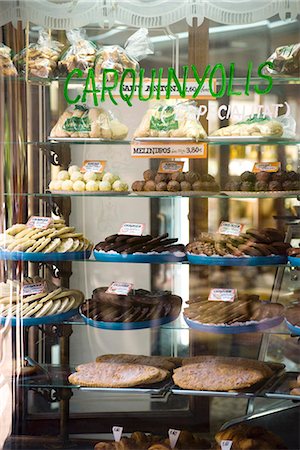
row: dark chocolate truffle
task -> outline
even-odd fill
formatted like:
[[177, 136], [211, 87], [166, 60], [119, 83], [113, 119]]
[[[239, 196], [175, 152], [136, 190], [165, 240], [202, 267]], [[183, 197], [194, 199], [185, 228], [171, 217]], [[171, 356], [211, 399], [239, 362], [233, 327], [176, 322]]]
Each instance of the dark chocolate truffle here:
[[189, 182], [185, 181], [183, 181], [180, 183], [181, 191], [190, 191], [192, 190], [192, 186]]
[[282, 189], [286, 191], [290, 191], [293, 190], [293, 186], [294, 182], [292, 181], [286, 180], [288, 181], [284, 181], [282, 184]]
[[143, 176], [145, 181], [154, 180], [155, 176], [155, 172], [153, 170], [147, 169], [149, 170], [144, 171]]
[[269, 190], [274, 191], [281, 191], [282, 189], [282, 184], [278, 181], [271, 181], [269, 184]]
[[156, 184], [156, 191], [167, 191], [167, 183], [163, 181]]
[[170, 177], [171, 180], [179, 182], [183, 182], [185, 180], [185, 176], [184, 173], [180, 172], [174, 172], [176, 173], [172, 173]]
[[179, 182], [175, 181], [169, 181], [168, 185], [167, 186], [167, 190], [171, 192], [176, 192], [180, 190], [180, 186]]
[[242, 181], [241, 187], [241, 191], [253, 191], [254, 189], [254, 184], [252, 182], [248, 181], [244, 181], [243, 183]]
[[156, 189], [156, 185], [154, 181], [152, 180], [150, 180], [146, 182], [144, 186], [144, 191], [155, 191]]
[[254, 173], [247, 171], [246, 171], [241, 174], [241, 180], [244, 182], [255, 182], [255, 180], [256, 178]]
[[285, 172], [274, 172], [273, 174], [272, 172], [271, 180], [273, 181], [277, 181], [283, 183], [285, 180], [286, 182], [287, 176]]
[[268, 182], [270, 180], [271, 174], [268, 172], [267, 172], [261, 171], [263, 172], [258, 172], [256, 175], [256, 179], [259, 183], [259, 181], [264, 182]]
[[299, 175], [299, 174], [294, 171], [289, 171], [291, 172], [286, 172], [286, 176], [287, 180], [292, 181], [298, 181], [300, 180]]
[[190, 171], [185, 173], [185, 181], [187, 181], [192, 184], [198, 180], [199, 178], [198, 174], [196, 172]]
[[230, 180], [232, 181], [228, 181], [225, 186], [225, 190], [232, 191], [239, 191], [241, 186], [241, 182], [240, 181]]
[[155, 183], [157, 184], [161, 182], [166, 182], [167, 180], [167, 174], [157, 174], [154, 179]]
[[135, 181], [132, 185], [132, 190], [135, 191], [143, 191], [144, 185], [145, 185], [145, 181]]
[[264, 181], [258, 181], [256, 182], [254, 187], [255, 191], [268, 191], [268, 183]]
[[203, 183], [200, 181], [195, 181], [192, 185], [192, 189], [195, 191], [202, 191], [203, 189]]

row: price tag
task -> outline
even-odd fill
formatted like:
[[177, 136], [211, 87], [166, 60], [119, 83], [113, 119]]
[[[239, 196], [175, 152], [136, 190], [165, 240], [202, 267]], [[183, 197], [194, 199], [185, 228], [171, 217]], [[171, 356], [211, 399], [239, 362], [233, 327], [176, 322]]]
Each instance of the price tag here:
[[135, 223], [123, 223], [118, 233], [120, 235], [124, 235], [141, 236], [144, 230], [145, 226], [145, 224]]
[[123, 429], [123, 427], [114, 426], [113, 428], [112, 426], [112, 430], [115, 442], [119, 442], [121, 440]]
[[45, 283], [35, 283], [37, 284], [32, 284], [24, 285], [22, 291], [23, 296], [27, 296], [32, 295], [39, 294], [45, 291]]
[[171, 448], [173, 449], [176, 445], [178, 439], [181, 432], [180, 430], [173, 429], [169, 429], [168, 432], [170, 443]]
[[216, 301], [233, 302], [237, 297], [237, 290], [235, 289], [229, 289], [213, 288], [215, 289], [211, 289], [208, 298], [208, 300], [212, 301]]
[[159, 166], [158, 173], [171, 173], [182, 172], [184, 164], [184, 162], [180, 161], [177, 162], [173, 161], [161, 161]]
[[113, 281], [106, 291], [106, 293], [108, 293], [120, 295], [128, 295], [128, 294], [133, 288], [133, 283], [121, 282], [114, 282]]
[[262, 162], [260, 163], [255, 163], [252, 170], [253, 173], [266, 172], [272, 173], [277, 172], [281, 169], [281, 162]]
[[230, 450], [232, 446], [233, 441], [229, 440], [221, 440], [221, 450]]
[[134, 158], [207, 158], [207, 143], [201, 142], [196, 142], [192, 141], [179, 143], [180, 142], [146, 141], [142, 141], [134, 140], [131, 144], [131, 156]]
[[105, 167], [106, 163], [106, 161], [96, 160], [85, 160], [80, 170], [82, 172], [87, 172], [102, 173]]
[[219, 227], [218, 232], [218, 233], [226, 235], [239, 236], [242, 230], [243, 225], [241, 224], [222, 221]]
[[31, 216], [26, 225], [27, 227], [32, 228], [47, 229], [52, 223], [52, 218], [48, 217]]

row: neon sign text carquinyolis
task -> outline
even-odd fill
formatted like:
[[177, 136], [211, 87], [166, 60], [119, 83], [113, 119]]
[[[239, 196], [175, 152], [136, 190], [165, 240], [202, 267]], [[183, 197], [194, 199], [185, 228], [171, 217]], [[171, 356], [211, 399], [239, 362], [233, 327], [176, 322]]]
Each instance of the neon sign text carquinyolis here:
[[[169, 67], [165, 86], [162, 85], [163, 75], [163, 68], [151, 69], [150, 84], [147, 76], [148, 83], [146, 89], [143, 88], [146, 79], [145, 72], [143, 68], [138, 72], [133, 69], [125, 69], [121, 75], [114, 69], [104, 69], [102, 75], [102, 82], [97, 84], [93, 68], [89, 69], [83, 90], [82, 95], [78, 94], [75, 98], [71, 98], [68, 91], [68, 86], [72, 78], [83, 78], [83, 73], [81, 69], [75, 69], [68, 74], [64, 87], [64, 96], [68, 104], [75, 104], [79, 102], [85, 103], [87, 100], [87, 95], [92, 95], [94, 105], [97, 106], [109, 98], [116, 106], [118, 103], [116, 98], [120, 98], [130, 106], [132, 106], [132, 98], [137, 96], [140, 101], [147, 101], [153, 99], [159, 100], [162, 94], [165, 99], [170, 99], [175, 93], [177, 98], [187, 98], [196, 99], [200, 96], [204, 84], [208, 82], [209, 93], [212, 98], [220, 98], [224, 96], [235, 96], [244, 95], [249, 96], [250, 87], [253, 68], [253, 63], [249, 61], [245, 81], [245, 85], [242, 90], [233, 90], [235, 75], [235, 64], [231, 63], [227, 71], [221, 62], [212, 67], [207, 65], [201, 77], [194, 65], [182, 67], [183, 78], [176, 77], [175, 69]], [[255, 92], [262, 95], [270, 92], [272, 88], [272, 76], [263, 73], [263, 69], [266, 67], [272, 68], [272, 62], [266, 61], [259, 65], [256, 76], [261, 80], [253, 86]], [[191, 92], [187, 86], [188, 74], [191, 69], [193, 79], [193, 92]], [[215, 82], [216, 77], [219, 81], [217, 86]], [[130, 79], [130, 85], [127, 84]]]

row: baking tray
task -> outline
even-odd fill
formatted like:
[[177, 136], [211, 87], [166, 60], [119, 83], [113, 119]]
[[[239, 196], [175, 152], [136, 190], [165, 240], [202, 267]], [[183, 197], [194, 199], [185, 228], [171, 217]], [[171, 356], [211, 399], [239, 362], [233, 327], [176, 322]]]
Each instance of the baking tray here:
[[96, 321], [87, 317], [82, 313], [80, 308], [79, 312], [81, 316], [86, 324], [96, 328], [108, 330], [134, 330], [152, 328], [159, 327], [162, 325], [167, 324], [176, 320], [178, 316], [170, 316], [162, 318], [147, 321], [133, 322], [118, 322]]
[[288, 256], [288, 261], [292, 266], [299, 267], [300, 265], [300, 257], [294, 257]]
[[94, 250], [94, 256], [97, 261], [107, 262], [135, 263], [151, 263], [155, 264], [166, 263], [174, 263], [179, 262], [186, 261], [186, 256], [177, 256], [173, 253], [168, 252], [160, 253], [147, 253], [143, 254], [141, 253], [129, 254], [107, 253], [102, 251], [98, 251]]
[[76, 138], [64, 137], [54, 137], [48, 136], [48, 141], [52, 142], [53, 143], [65, 142], [74, 143], [83, 143], [81, 144], [87, 143], [91, 143], [104, 142], [108, 144], [112, 143], [113, 144], [120, 143], [124, 144], [129, 142], [124, 139], [125, 140], [112, 140], [101, 138], [88, 138], [90, 137], [84, 138], [80, 137]]
[[275, 371], [271, 378], [258, 383], [248, 388], [243, 389], [238, 391], [201, 391], [186, 389], [179, 388], [178, 386], [172, 386], [171, 392], [176, 395], [206, 396], [234, 398], [243, 398], [264, 397], [267, 389], [269, 385], [274, 385], [275, 381], [280, 377], [285, 368], [284, 364], [276, 363], [266, 363]]
[[231, 191], [225, 190], [220, 193], [233, 197], [242, 198], [254, 198], [252, 197], [259, 198], [282, 198], [286, 196], [293, 196], [297, 197], [300, 193], [300, 191], [295, 190], [291, 191]]
[[114, 393], [131, 394], [148, 394], [163, 395], [168, 393], [173, 385], [172, 378], [169, 378], [159, 383], [151, 384], [147, 385], [128, 388], [109, 388], [87, 387], [83, 387], [74, 385], [75, 389], [76, 387], [83, 391], [94, 391]]
[[260, 332], [265, 330], [279, 325], [284, 320], [283, 316], [266, 319], [259, 321], [249, 321], [248, 325], [243, 325], [241, 322], [241, 325], [212, 325], [200, 323], [195, 321], [191, 320], [184, 316], [184, 319], [188, 326], [191, 328], [201, 332], [206, 332], [220, 334], [240, 334], [245, 333]]
[[0, 260], [28, 261], [34, 262], [55, 261], [66, 261], [81, 260], [85, 260], [89, 259], [91, 255], [91, 251], [67, 252], [63, 253], [51, 252], [50, 253], [36, 252], [36, 253], [16, 251], [17, 252], [1, 251], [0, 249]]
[[297, 326], [292, 324], [288, 321], [285, 318], [285, 322], [288, 328], [294, 336], [295, 335], [300, 336], [300, 326]]
[[197, 254], [187, 253], [187, 258], [189, 263], [197, 265], [203, 265], [226, 266], [260, 266], [275, 265], [286, 264], [287, 260], [287, 256], [276, 255], [272, 256], [242, 257], [233, 257], [215, 256], [195, 255]]
[[3, 325], [8, 322], [13, 326], [33, 326], [49, 324], [59, 323], [69, 319], [78, 313], [78, 308], [60, 314], [56, 314], [48, 316], [44, 316], [37, 318], [31, 317], [27, 318], [5, 317], [0, 316], [0, 325]]
[[292, 400], [298, 400], [300, 403], [300, 395], [291, 395], [290, 392], [290, 383], [295, 382], [297, 377], [298, 376], [300, 372], [285, 372], [278, 378], [269, 390], [265, 395], [269, 398], [285, 399]]
[[113, 196], [118, 196], [122, 195], [126, 196], [130, 194], [130, 192], [128, 191], [80, 191], [82, 192], [74, 191], [65, 191], [61, 190], [55, 191], [57, 190], [52, 190], [48, 192], [54, 195], [66, 195], [77, 196], [75, 195], [82, 196], [86, 195], [89, 196], [94, 196], [92, 195], [99, 196], [108, 196], [106, 195]]

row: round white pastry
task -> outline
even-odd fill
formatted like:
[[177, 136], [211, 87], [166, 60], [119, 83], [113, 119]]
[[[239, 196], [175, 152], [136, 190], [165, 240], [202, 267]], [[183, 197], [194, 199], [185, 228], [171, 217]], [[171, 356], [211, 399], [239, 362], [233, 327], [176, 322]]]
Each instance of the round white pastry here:
[[85, 184], [82, 180], [78, 180], [73, 183], [73, 190], [79, 192], [85, 191]]
[[74, 172], [73, 172], [70, 177], [71, 181], [75, 182], [79, 180], [82, 181], [83, 179], [83, 174], [78, 171]]
[[113, 184], [112, 187], [114, 191], [118, 191], [119, 192], [128, 190], [128, 185], [120, 180], [116, 180]]
[[49, 190], [55, 190], [55, 186], [54, 188], [55, 184], [55, 181], [58, 181], [56, 180], [51, 180], [49, 184]]
[[[62, 187], [63, 181], [59, 180], [54, 180], [53, 184], [53, 188], [51, 188], [51, 189], [59, 191], [60, 190], [62, 190]], [[69, 181], [68, 179], [67, 181]]]
[[74, 172], [79, 172], [80, 170], [80, 168], [76, 165], [72, 165], [68, 168], [68, 172], [70, 175]]
[[64, 170], [61, 170], [57, 175], [56, 179], [59, 180], [63, 181], [68, 180], [69, 180], [70, 177], [68, 171]]
[[97, 181], [97, 173], [93, 172], [86, 172], [85, 174], [84, 172], [83, 178], [85, 182], [92, 181]]
[[120, 177], [109, 172], [108, 172], [103, 175], [102, 181], [107, 181], [111, 184], [112, 184], [117, 180], [120, 178]]
[[102, 191], [108, 191], [112, 190], [111, 184], [107, 181], [101, 181], [97, 184], [99, 184], [99, 190]]
[[99, 189], [99, 183], [97, 181], [91, 180], [87, 182], [85, 187], [86, 189], [86, 191], [90, 191], [90, 192], [94, 191], [98, 191]]
[[64, 181], [63, 181], [61, 186], [61, 190], [66, 191], [72, 191], [73, 189], [73, 182], [70, 180], [66, 180]]

